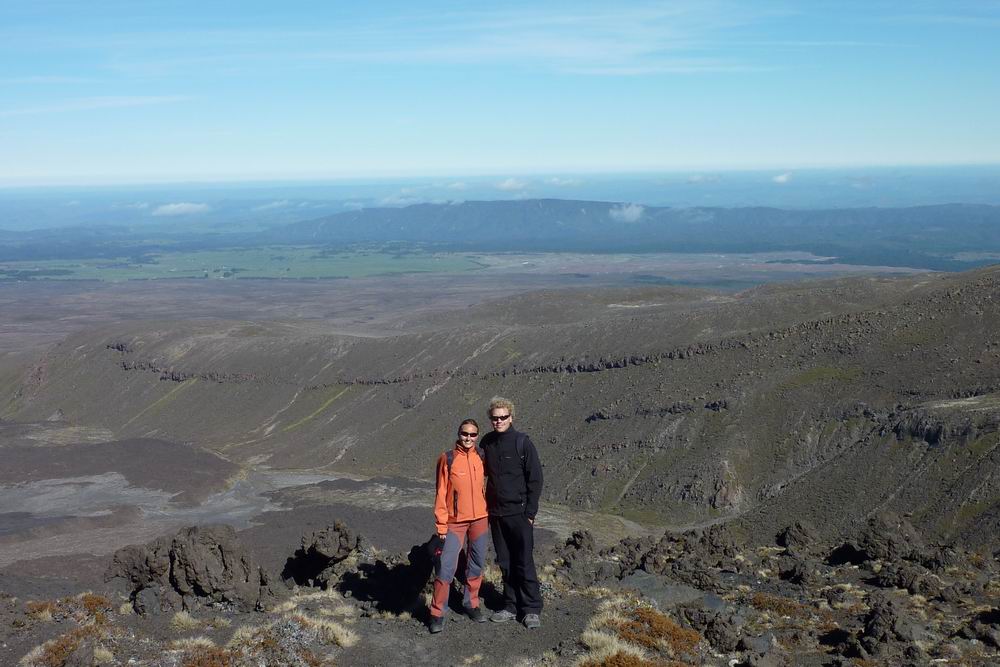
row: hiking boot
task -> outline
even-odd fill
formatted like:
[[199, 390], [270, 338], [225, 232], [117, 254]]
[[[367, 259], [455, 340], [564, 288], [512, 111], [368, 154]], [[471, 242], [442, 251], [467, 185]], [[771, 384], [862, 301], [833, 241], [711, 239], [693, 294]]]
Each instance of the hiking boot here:
[[429, 632], [432, 634], [440, 633], [443, 629], [445, 619], [443, 615], [438, 617], [432, 616], [430, 621], [428, 625]]
[[486, 616], [482, 610], [482, 608], [478, 606], [474, 608], [466, 608], [466, 612], [471, 620], [477, 623], [481, 623], [487, 620]]
[[489, 620], [496, 623], [501, 623], [516, 619], [516, 615], [515, 613], [505, 609], [493, 613]]
[[526, 613], [523, 619], [523, 623], [527, 629], [536, 629], [540, 627], [541, 623], [539, 614], [535, 613]]

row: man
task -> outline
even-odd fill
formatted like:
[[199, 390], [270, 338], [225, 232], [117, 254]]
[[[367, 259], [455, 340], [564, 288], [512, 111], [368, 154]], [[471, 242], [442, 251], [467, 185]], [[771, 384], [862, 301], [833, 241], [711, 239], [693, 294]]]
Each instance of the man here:
[[533, 556], [533, 528], [543, 484], [542, 468], [537, 451], [529, 437], [513, 428], [514, 406], [510, 400], [495, 396], [490, 403], [488, 412], [493, 431], [484, 437], [481, 444], [485, 453], [486, 495], [490, 528], [498, 565], [503, 575], [504, 608], [493, 614], [489, 620], [496, 622], [505, 622], [521, 616], [525, 626], [530, 629], [539, 628], [542, 602]]

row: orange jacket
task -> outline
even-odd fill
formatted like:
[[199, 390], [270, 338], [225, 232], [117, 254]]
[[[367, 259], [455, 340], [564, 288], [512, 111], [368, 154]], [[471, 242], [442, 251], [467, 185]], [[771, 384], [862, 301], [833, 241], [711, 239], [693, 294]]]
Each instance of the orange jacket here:
[[447, 523], [471, 521], [487, 517], [487, 511], [484, 487], [484, 468], [483, 463], [475, 447], [466, 450], [459, 445], [455, 445], [450, 475], [447, 460], [447, 453], [442, 453], [438, 460], [436, 481], [435, 516], [436, 530], [439, 535], [447, 533]]

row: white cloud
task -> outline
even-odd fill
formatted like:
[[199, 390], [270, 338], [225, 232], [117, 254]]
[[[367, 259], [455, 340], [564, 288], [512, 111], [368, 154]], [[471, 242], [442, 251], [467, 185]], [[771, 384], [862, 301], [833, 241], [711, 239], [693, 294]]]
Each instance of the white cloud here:
[[149, 203], [145, 202], [133, 202], [135, 203], [115, 204], [114, 203], [113, 208], [123, 209], [144, 210], [149, 208]]
[[559, 177], [552, 177], [544, 181], [548, 184], [556, 186], [563, 187], [577, 186], [582, 184], [581, 180], [575, 179], [566, 179]]
[[782, 174], [774, 176], [772, 179], [773, 182], [777, 184], [786, 184], [790, 182], [792, 178], [792, 173], [787, 172]]
[[211, 208], [207, 204], [197, 203], [180, 202], [176, 203], [162, 205], [156, 208], [152, 213], [153, 216], [173, 216], [197, 214], [208, 212]]
[[720, 177], [718, 175], [710, 174], [694, 174], [687, 179], [687, 184], [694, 184], [715, 183], [720, 181]]
[[260, 211], [271, 210], [275, 209], [288, 207], [291, 203], [287, 200], [277, 200], [266, 204], [255, 207], [253, 210]]
[[365, 203], [358, 201], [346, 201], [348, 202], [343, 202], [342, 206], [347, 209], [354, 210], [360, 210], [365, 208]]
[[496, 184], [496, 188], [503, 191], [514, 192], [523, 190], [527, 187], [527, 183], [521, 180], [511, 177]]
[[617, 221], [627, 223], [633, 223], [638, 221], [642, 216], [644, 212], [644, 207], [636, 204], [621, 204], [610, 209], [609, 214], [611, 218]]
[[379, 206], [388, 207], [404, 207], [419, 203], [423, 203], [424, 200], [418, 197], [409, 196], [408, 192], [409, 188], [405, 188], [398, 194], [390, 195], [381, 199], [378, 203]]
[[446, 187], [451, 190], [457, 190], [459, 191], [466, 190], [468, 186], [465, 182], [454, 182], [447, 185]]

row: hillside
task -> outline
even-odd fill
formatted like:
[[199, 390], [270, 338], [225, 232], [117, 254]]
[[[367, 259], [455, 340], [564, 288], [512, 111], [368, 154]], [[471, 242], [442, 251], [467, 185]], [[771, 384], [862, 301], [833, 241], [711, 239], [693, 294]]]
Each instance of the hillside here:
[[546, 466], [546, 501], [582, 509], [602, 510], [658, 525], [698, 525], [738, 516], [750, 533], [765, 541], [792, 518], [807, 517], [829, 537], [846, 531], [878, 508], [909, 514], [916, 526], [939, 539], [995, 540], [999, 506], [997, 397], [1000, 386], [1000, 268], [965, 273], [890, 279], [849, 279], [765, 287], [734, 295], [668, 288], [541, 292], [504, 299], [438, 317], [416, 333], [368, 337], [326, 334], [314, 323], [227, 321], [133, 323], [74, 335], [52, 349], [3, 396], [3, 420], [36, 423], [54, 417], [74, 427], [96, 429], [118, 440], [146, 437], [205, 446], [237, 464], [427, 479], [435, 456], [450, 441], [455, 422], [466, 416], [482, 417], [486, 401], [494, 394], [510, 395], [519, 405], [517, 424], [533, 435]]

